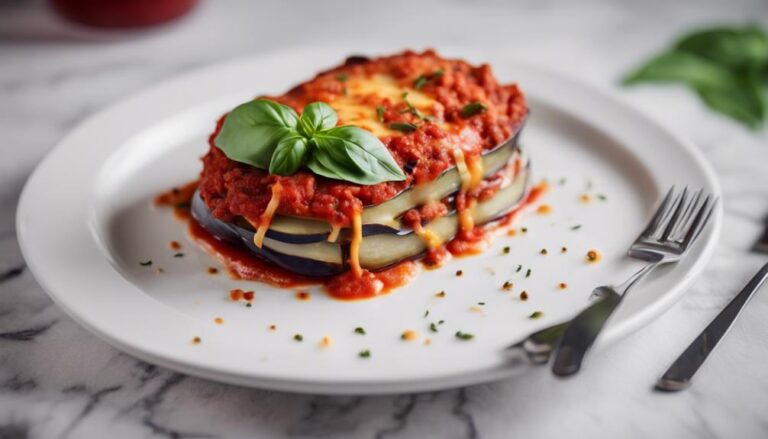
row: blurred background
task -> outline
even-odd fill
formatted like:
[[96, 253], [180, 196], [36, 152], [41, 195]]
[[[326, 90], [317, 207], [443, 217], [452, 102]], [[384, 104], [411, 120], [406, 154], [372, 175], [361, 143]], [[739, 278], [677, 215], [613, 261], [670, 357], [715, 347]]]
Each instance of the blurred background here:
[[[209, 0], [0, 0], [0, 274], [9, 275], [0, 295], [0, 326], [18, 326], [44, 313], [58, 325], [30, 344], [0, 339], [0, 439], [35, 437], [97, 437], [108, 429], [113, 437], [193, 437], [192, 432], [235, 437], [427, 437], [437, 421], [455, 432], [455, 437], [549, 437], [566, 434], [578, 437], [766, 437], [765, 405], [741, 402], [740, 395], [768, 395], [768, 376], [758, 383], [742, 381], [713, 382], [703, 398], [696, 388], [674, 401], [651, 399], [648, 378], [658, 372], [660, 364], [638, 356], [669, 334], [691, 337], [716, 311], [761, 258], [747, 251], [761, 232], [768, 207], [768, 133], [716, 112], [686, 86], [677, 84], [622, 87], [621, 79], [692, 30], [710, 26], [768, 26], [768, 0], [584, 0], [387, 1]], [[603, 364], [584, 373], [581, 381], [555, 382], [544, 372], [519, 380], [431, 394], [368, 398], [325, 398], [243, 389], [178, 375], [124, 356], [80, 328], [55, 307], [23, 267], [14, 231], [15, 206], [25, 180], [42, 158], [70, 129], [101, 108], [154, 84], [196, 68], [239, 57], [254, 56], [290, 47], [332, 45], [359, 52], [370, 46], [390, 49], [466, 46], [495, 50], [568, 74], [617, 93], [662, 124], [694, 141], [716, 170], [723, 187], [726, 211], [723, 240], [709, 269], [682, 302], [632, 339], [635, 343], [607, 351]], [[721, 358], [752, 362], [744, 346]], [[768, 325], [754, 326], [753, 340], [765, 340]], [[611, 372], [625, 366], [629, 357], [635, 366], [616, 377]], [[740, 363], [725, 363], [721, 370], [737, 369]], [[557, 413], [561, 422], [551, 423], [550, 413]], [[683, 331], [675, 323], [686, 320], [690, 322]], [[677, 349], [671, 345], [665, 354], [669, 359]], [[713, 420], [701, 413], [723, 413]], [[108, 384], [122, 382], [119, 393]], [[725, 283], [723, 273], [737, 280]]]

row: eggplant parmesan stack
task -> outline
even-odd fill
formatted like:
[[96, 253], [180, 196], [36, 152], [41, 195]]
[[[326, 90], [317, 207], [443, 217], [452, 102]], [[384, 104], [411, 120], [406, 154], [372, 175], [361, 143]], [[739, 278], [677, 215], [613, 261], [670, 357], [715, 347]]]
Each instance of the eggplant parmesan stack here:
[[485, 227], [517, 209], [526, 196], [529, 165], [517, 142], [528, 111], [524, 97], [516, 85], [499, 85], [488, 65], [474, 66], [460, 60], [446, 60], [431, 51], [420, 53], [409, 52], [375, 59], [351, 57], [342, 65], [325, 72], [279, 96], [264, 97], [243, 106], [222, 117], [210, 139], [197, 192], [192, 198], [192, 216], [205, 230], [218, 239], [243, 248], [260, 259], [289, 272], [312, 278], [326, 278], [348, 272], [354, 275], [385, 270], [400, 263], [455, 249], [449, 243], [476, 240]]

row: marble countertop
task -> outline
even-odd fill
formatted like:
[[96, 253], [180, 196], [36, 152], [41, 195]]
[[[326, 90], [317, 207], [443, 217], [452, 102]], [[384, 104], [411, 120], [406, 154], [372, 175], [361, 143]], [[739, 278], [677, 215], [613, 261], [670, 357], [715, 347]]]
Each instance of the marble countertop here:
[[[640, 87], [625, 91], [615, 86], [621, 74], [670, 41], [679, 31], [710, 23], [760, 21], [768, 24], [768, 4], [761, 0], [705, 1], [540, 1], [350, 2], [262, 2], [205, 0], [192, 14], [173, 24], [140, 33], [105, 34], [74, 28], [52, 17], [43, 1], [13, 1], [0, 3], [0, 131], [5, 139], [0, 170], [0, 438], [20, 438], [259, 437], [405, 438], [598, 437], [768, 437], [768, 290], [758, 294], [713, 357], [700, 372], [693, 388], [676, 395], [652, 392], [654, 379], [768, 258], [748, 252], [768, 213], [768, 130], [756, 134], [707, 111], [690, 93], [679, 87]], [[220, 60], [296, 45], [387, 41], [395, 47], [469, 44], [509, 52], [525, 60], [567, 72], [591, 83], [617, 89], [627, 100], [663, 124], [692, 139], [713, 165], [722, 183], [725, 212], [724, 230], [714, 259], [682, 300], [650, 325], [592, 358], [588, 368], [574, 379], [557, 380], [545, 369], [503, 382], [432, 393], [377, 397], [335, 397], [298, 395], [236, 387], [186, 376], [147, 364], [119, 352], [81, 328], [54, 305], [26, 269], [15, 238], [14, 218], [19, 192], [32, 169], [63, 135], [94, 111], [157, 81]]]

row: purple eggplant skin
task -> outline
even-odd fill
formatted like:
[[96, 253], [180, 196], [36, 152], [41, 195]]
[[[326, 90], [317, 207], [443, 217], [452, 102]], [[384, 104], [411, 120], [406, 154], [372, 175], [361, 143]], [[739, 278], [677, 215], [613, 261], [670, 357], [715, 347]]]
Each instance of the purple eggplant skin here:
[[[269, 229], [266, 234], [266, 237], [287, 243], [299, 244], [326, 241], [329, 233], [311, 234], [290, 234]], [[410, 233], [410, 230], [403, 230], [382, 224], [364, 224], [362, 228], [363, 236], [385, 233], [389, 233], [401, 235]], [[519, 150], [519, 137], [522, 126], [511, 138], [492, 149], [487, 151], [486, 154], [493, 152], [505, 147], [511, 147]], [[398, 196], [409, 189], [402, 191]]]
[[272, 250], [266, 247], [259, 248], [253, 242], [254, 232], [237, 226], [231, 223], [221, 221], [215, 218], [203, 201], [198, 192], [192, 198], [191, 209], [192, 218], [217, 239], [238, 246], [243, 246], [255, 256], [291, 272], [313, 278], [326, 278], [341, 273], [345, 270], [343, 265], [333, 264], [306, 258], [283, 254]]
[[[253, 242], [254, 232], [231, 223], [224, 222], [215, 218], [201, 198], [198, 192], [194, 193], [191, 205], [191, 213], [194, 220], [217, 239], [236, 245], [242, 245], [255, 256], [274, 264], [291, 272], [312, 278], [322, 279], [342, 273], [349, 268], [345, 264], [334, 264], [280, 253], [265, 247], [260, 248], [255, 246]], [[514, 209], [519, 207], [527, 194], [523, 193], [520, 198], [507, 209], [497, 214], [483, 224], [490, 225], [502, 219]], [[426, 250], [382, 267], [377, 267], [374, 271], [384, 270], [405, 261], [420, 259], [427, 254]], [[347, 260], [348, 245], [342, 246], [343, 260]], [[401, 235], [414, 233], [410, 230], [397, 231]], [[530, 169], [530, 161], [525, 166]]]

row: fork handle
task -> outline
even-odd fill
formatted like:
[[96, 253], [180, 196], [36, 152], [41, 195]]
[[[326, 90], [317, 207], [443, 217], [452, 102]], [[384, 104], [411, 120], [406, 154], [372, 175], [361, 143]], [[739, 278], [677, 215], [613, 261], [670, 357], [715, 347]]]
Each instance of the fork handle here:
[[593, 344], [605, 323], [621, 302], [622, 296], [612, 290], [600, 300], [586, 308], [571, 321], [564, 333], [555, 354], [555, 359], [551, 369], [554, 374], [560, 376], [569, 376], [579, 371], [585, 354]]
[[566, 328], [555, 354], [555, 359], [552, 366], [552, 372], [556, 375], [563, 377], [573, 375], [579, 371], [584, 357], [600, 333], [606, 322], [618, 306], [626, 293], [638, 282], [662, 262], [658, 261], [648, 264], [634, 274], [626, 281], [614, 287], [608, 286], [602, 286], [595, 289], [592, 295], [598, 295], [604, 297], [585, 309], [574, 318]]

